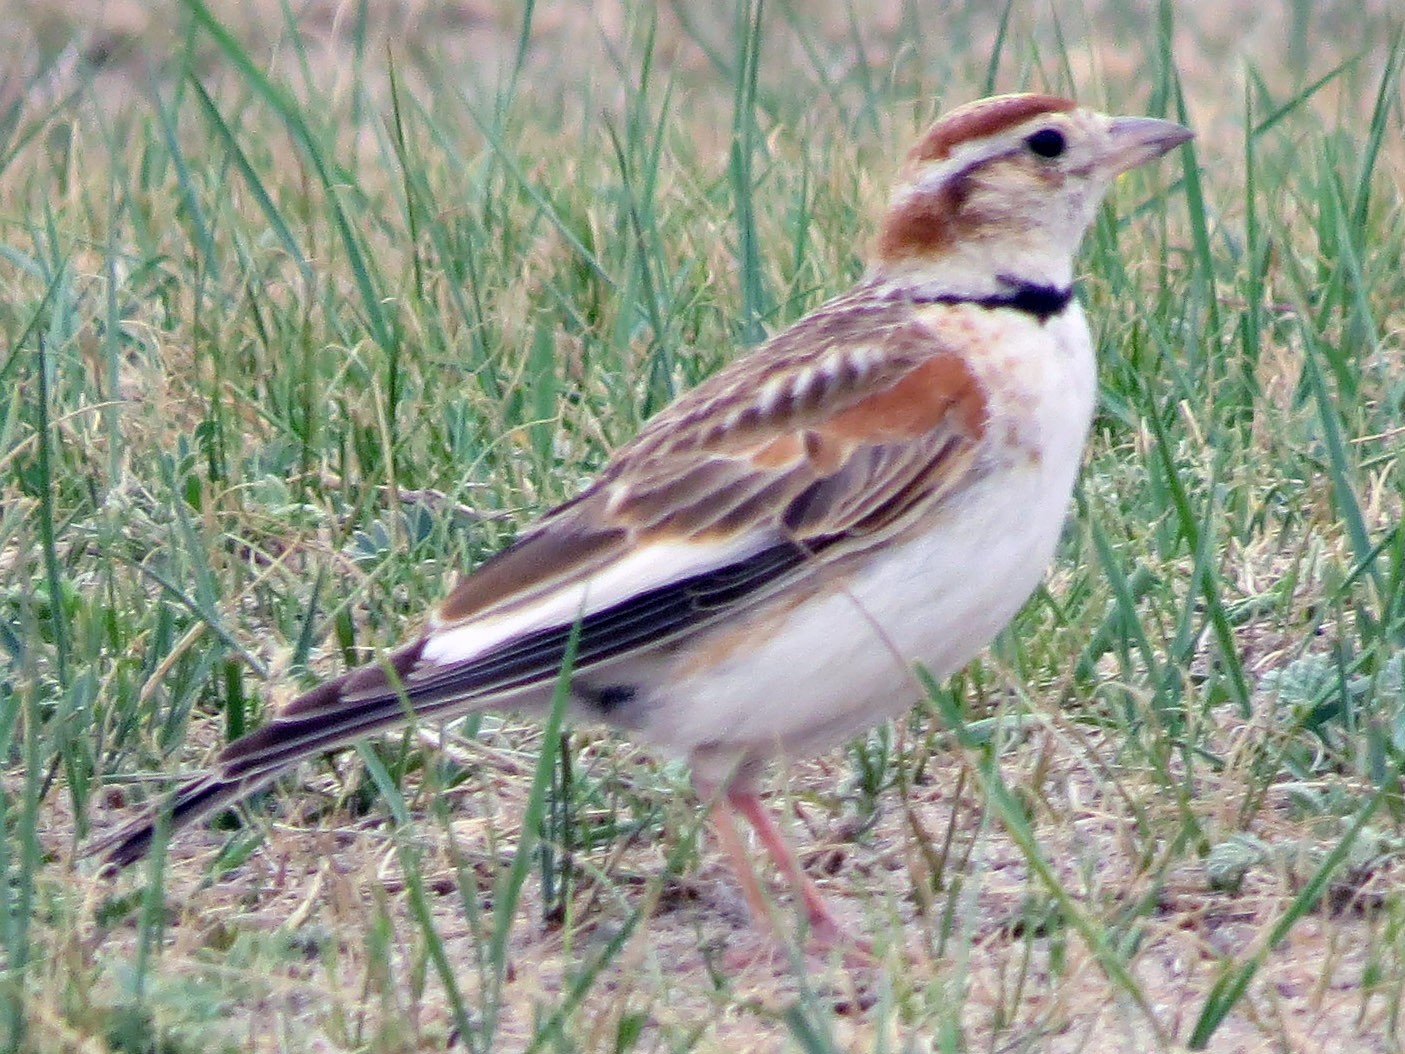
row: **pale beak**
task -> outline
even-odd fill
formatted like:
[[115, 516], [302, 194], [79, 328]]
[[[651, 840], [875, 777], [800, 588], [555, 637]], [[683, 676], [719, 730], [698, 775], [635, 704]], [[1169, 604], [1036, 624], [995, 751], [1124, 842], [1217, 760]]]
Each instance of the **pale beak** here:
[[1110, 122], [1109, 131], [1112, 145], [1107, 159], [1115, 173], [1121, 173], [1160, 157], [1172, 149], [1193, 138], [1194, 133], [1184, 126], [1168, 121], [1146, 117], [1117, 117]]

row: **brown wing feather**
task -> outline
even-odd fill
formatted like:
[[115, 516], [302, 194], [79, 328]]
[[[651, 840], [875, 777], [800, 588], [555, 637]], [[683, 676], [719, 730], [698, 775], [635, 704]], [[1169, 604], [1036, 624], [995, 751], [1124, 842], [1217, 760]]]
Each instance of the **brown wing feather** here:
[[669, 406], [614, 456], [592, 488], [554, 512], [458, 586], [440, 608], [435, 628], [518, 609], [553, 589], [585, 580], [622, 554], [665, 537], [703, 542], [755, 532], [761, 547], [767, 538], [831, 537], [855, 528], [867, 533], [930, 493], [913, 482], [922, 478], [943, 492], [962, 475], [985, 429], [985, 391], [961, 358], [945, 349], [939, 335], [904, 302], [859, 294], [832, 302]]

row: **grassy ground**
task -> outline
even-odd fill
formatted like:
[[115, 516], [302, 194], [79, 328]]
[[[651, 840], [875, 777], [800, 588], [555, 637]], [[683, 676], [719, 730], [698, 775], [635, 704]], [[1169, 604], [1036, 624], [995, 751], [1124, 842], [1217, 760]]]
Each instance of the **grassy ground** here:
[[[919, 3], [707, 5], [394, 3], [107, 4], [93, 15], [78, 3], [0, 6], [7, 33], [0, 94], [0, 645], [9, 664], [0, 683], [0, 1048], [45, 1051], [369, 1050], [730, 1051], [1397, 1051], [1404, 1049], [1405, 471], [1405, 180], [1399, 11], [1389, 3], [1173, 4], [1010, 5], [1005, 15]], [[1051, 579], [996, 647], [901, 724], [774, 776], [775, 799], [815, 876], [880, 952], [874, 969], [789, 961], [728, 972], [719, 953], [745, 938], [744, 910], [704, 834], [681, 767], [590, 729], [556, 742], [511, 716], [409, 734], [304, 767], [224, 824], [190, 833], [128, 878], [96, 878], [84, 846], [299, 688], [402, 638], [451, 580], [580, 483], [669, 397], [850, 282], [899, 153], [934, 113], [990, 91], [1046, 87], [1119, 112], [1178, 116], [1200, 132], [1193, 150], [1123, 182], [1086, 246], [1082, 286], [1102, 358], [1103, 398], [1075, 515]]]

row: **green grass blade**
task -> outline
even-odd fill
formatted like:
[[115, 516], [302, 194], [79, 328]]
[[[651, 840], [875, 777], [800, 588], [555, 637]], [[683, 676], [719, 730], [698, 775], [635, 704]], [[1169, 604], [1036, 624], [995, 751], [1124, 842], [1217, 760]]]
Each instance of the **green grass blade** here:
[[736, 262], [742, 293], [741, 340], [751, 345], [765, 338], [764, 319], [770, 316], [772, 308], [763, 273], [755, 214], [755, 161], [760, 148], [756, 119], [758, 70], [760, 64], [763, 0], [747, 0], [738, 6], [737, 57], [733, 104], [732, 133], [728, 169], [737, 226]]

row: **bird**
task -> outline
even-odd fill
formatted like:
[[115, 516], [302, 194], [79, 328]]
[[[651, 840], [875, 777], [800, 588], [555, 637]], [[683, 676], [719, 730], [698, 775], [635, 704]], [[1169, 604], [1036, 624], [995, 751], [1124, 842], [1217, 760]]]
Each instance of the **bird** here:
[[567, 720], [608, 725], [689, 763], [693, 785], [757, 926], [766, 927], [770, 905], [734, 818], [746, 820], [790, 889], [808, 939], [824, 948], [848, 939], [838, 916], [804, 869], [761, 796], [767, 766], [825, 752], [914, 706], [924, 696], [918, 667], [939, 678], [973, 659], [1014, 616], [1045, 576], [1066, 519], [1097, 399], [1094, 345], [1074, 284], [1078, 248], [1115, 176], [1160, 157], [1193, 137], [1181, 124], [1144, 116], [1109, 116], [1053, 94], [1023, 93], [985, 98], [951, 110], [922, 133], [902, 163], [863, 272], [853, 285], [680, 396], [616, 451], [581, 493], [548, 512], [456, 585], [409, 642], [300, 695], [262, 726], [231, 742], [158, 804], [102, 840], [96, 851], [114, 872], [150, 852], [159, 829], [175, 831], [249, 796], [300, 761], [413, 720], [447, 720], [488, 709], [548, 714], [561, 681]]

